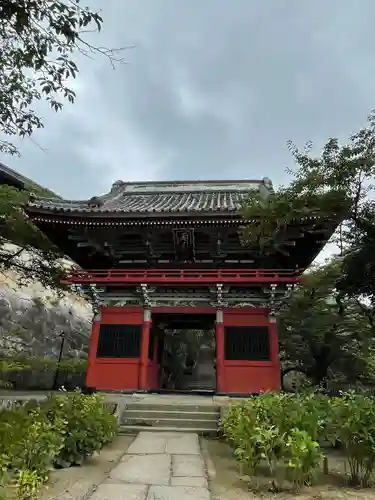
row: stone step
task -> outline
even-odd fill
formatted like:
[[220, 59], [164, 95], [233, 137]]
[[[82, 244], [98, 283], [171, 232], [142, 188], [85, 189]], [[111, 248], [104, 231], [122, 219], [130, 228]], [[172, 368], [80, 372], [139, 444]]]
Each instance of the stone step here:
[[190, 381], [186, 381], [188, 382], [184, 383], [182, 389], [186, 391], [212, 391], [212, 393], [215, 389], [215, 385], [213, 384], [207, 383], [207, 385], [202, 385], [199, 381], [196, 383]]
[[220, 411], [220, 407], [215, 405], [199, 404], [195, 405], [191, 404], [177, 404], [149, 403], [136, 402], [127, 404], [125, 410], [157, 411], [174, 412], [195, 412], [212, 413], [216, 412], [218, 415]]
[[142, 431], [157, 432], [185, 433], [195, 433], [199, 435], [210, 437], [217, 437], [217, 430], [213, 430], [209, 428], [203, 428], [195, 427], [197, 428], [171, 427], [153, 427], [138, 425], [121, 425], [119, 428], [119, 434], [137, 434]]
[[164, 409], [154, 410], [146, 410], [140, 409], [126, 408], [123, 412], [121, 417], [121, 421], [135, 419], [133, 418], [139, 419], [143, 418], [148, 419], [163, 419], [167, 418], [172, 419], [176, 419], [189, 421], [194, 420], [204, 420], [217, 422], [220, 416], [219, 412], [215, 411], [205, 412], [168, 411]]
[[161, 418], [157, 419], [151, 418], [144, 418], [140, 416], [138, 417], [133, 417], [132, 419], [128, 419], [124, 418], [121, 423], [124, 425], [129, 426], [140, 425], [148, 427], [161, 427], [168, 428], [166, 427], [198, 428], [202, 428], [211, 430], [216, 431], [218, 426], [216, 420], [188, 420], [169, 418]]

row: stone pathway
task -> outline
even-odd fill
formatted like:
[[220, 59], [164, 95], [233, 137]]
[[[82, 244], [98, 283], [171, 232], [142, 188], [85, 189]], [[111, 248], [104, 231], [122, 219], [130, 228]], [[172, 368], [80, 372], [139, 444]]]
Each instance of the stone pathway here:
[[102, 483], [89, 500], [210, 500], [211, 498], [208, 488], [205, 466], [201, 453], [197, 434], [188, 433], [141, 432], [130, 446], [118, 465], [111, 472], [108, 479]]

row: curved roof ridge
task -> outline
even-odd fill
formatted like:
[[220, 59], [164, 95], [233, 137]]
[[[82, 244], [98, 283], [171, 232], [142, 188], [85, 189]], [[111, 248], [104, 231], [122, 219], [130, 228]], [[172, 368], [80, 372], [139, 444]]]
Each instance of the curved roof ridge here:
[[270, 195], [273, 191], [272, 183], [267, 177], [260, 181], [250, 181], [246, 180], [238, 181], [187, 181], [183, 183], [179, 181], [131, 183], [124, 183], [120, 181], [116, 181], [109, 192], [100, 196], [95, 196], [87, 200], [68, 200], [36, 199], [29, 202], [28, 207], [30, 211], [44, 210], [51, 212], [85, 214], [93, 213], [120, 214], [125, 217], [137, 214], [163, 214], [232, 213], [238, 213], [251, 192], [256, 191], [265, 196]]
[[258, 184], [264, 182], [265, 178], [260, 179], [216, 179], [194, 180], [164, 180], [152, 181], [127, 181], [119, 180], [114, 183], [120, 182], [124, 185], [153, 185], [151, 184], [160, 185], [187, 184], [231, 184], [253, 183]]

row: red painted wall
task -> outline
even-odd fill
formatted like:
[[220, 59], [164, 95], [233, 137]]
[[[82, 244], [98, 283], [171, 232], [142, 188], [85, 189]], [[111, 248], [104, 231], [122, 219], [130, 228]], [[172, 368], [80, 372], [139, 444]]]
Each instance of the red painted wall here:
[[[271, 361], [235, 361], [223, 360], [220, 372], [220, 392], [231, 394], [247, 394], [280, 389], [280, 364], [278, 354], [278, 346], [277, 325], [268, 322], [268, 311], [264, 309], [245, 308], [243, 309], [228, 309], [224, 311], [224, 327], [229, 326], [268, 326], [270, 334], [271, 352]], [[100, 323], [107, 324], [143, 324], [143, 308], [126, 308], [120, 307], [118, 308], [102, 308], [101, 320], [94, 321], [90, 343], [88, 369], [86, 379], [86, 386], [104, 390], [135, 390], [139, 388], [140, 358], [96, 358], [96, 353], [98, 341]], [[147, 380], [149, 389], [156, 389], [160, 388], [159, 369], [157, 362], [157, 353], [155, 348], [154, 360], [149, 361], [147, 369]], [[203, 313], [212, 312], [212, 309], [201, 311]]]
[[136, 390], [139, 386], [139, 378], [140, 358], [96, 358], [96, 353], [98, 341], [100, 323], [105, 324], [143, 324], [143, 308], [137, 308], [109, 307], [103, 307], [101, 311], [101, 317], [100, 321], [94, 321], [90, 341], [88, 367], [86, 378], [86, 386], [102, 390]]
[[227, 326], [268, 326], [270, 335], [270, 343], [271, 361], [240, 361], [224, 360], [221, 378], [221, 392], [236, 394], [245, 394], [258, 393], [266, 391], [280, 390], [280, 367], [278, 353], [278, 346], [277, 329], [276, 324], [269, 323], [268, 318], [268, 313], [267, 309], [246, 308], [242, 309], [229, 309], [224, 311], [224, 328]]

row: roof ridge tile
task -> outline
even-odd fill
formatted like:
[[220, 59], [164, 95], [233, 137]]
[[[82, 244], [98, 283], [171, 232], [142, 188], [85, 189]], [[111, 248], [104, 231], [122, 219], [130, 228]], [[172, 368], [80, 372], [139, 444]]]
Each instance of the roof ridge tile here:
[[[237, 189], [218, 189], [174, 191], [157, 191], [143, 192], [131, 191], [127, 192], [120, 186], [107, 194], [99, 197], [101, 204], [96, 207], [90, 206], [90, 200], [62, 200], [37, 198], [28, 204], [29, 209], [38, 209], [62, 213], [66, 212], [73, 213], [92, 213], [121, 214], [128, 217], [134, 214], [157, 214], [222, 213], [229, 212], [233, 213], [240, 210], [251, 190]], [[264, 187], [266, 194], [272, 191], [268, 188]], [[261, 189], [258, 184], [257, 189]]]

